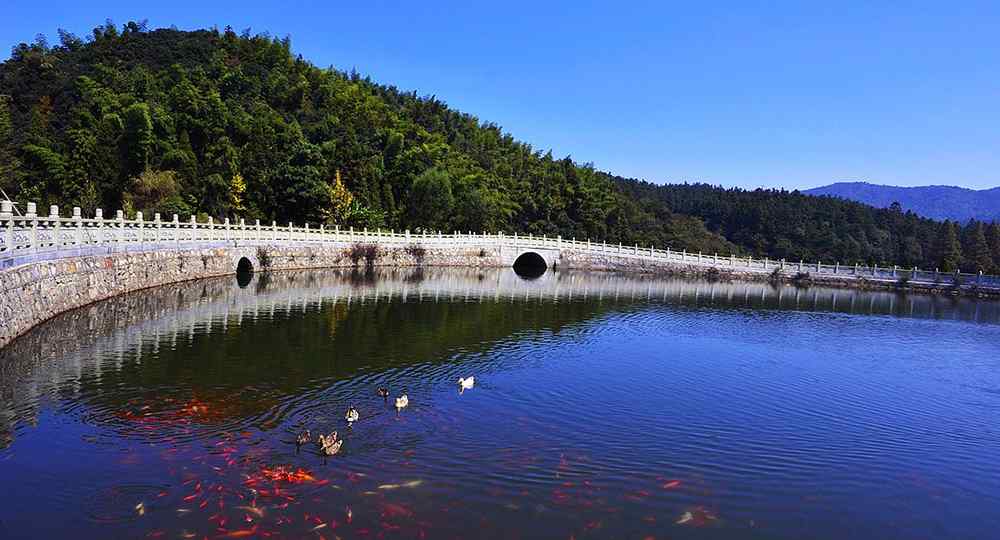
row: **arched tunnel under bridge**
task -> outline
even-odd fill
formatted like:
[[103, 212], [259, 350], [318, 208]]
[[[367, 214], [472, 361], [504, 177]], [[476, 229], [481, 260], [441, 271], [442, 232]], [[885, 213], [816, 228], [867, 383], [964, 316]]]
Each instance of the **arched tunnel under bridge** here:
[[519, 276], [529, 278], [536, 278], [544, 274], [548, 266], [544, 258], [536, 252], [528, 251], [518, 256], [513, 263], [513, 269]]

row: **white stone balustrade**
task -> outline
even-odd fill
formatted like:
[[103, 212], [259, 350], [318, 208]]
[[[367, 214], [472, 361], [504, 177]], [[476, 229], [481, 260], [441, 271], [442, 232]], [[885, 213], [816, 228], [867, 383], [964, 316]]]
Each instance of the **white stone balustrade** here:
[[386, 247], [416, 245], [428, 248], [474, 247], [507, 249], [514, 252], [542, 250], [558, 255], [563, 252], [659, 264], [674, 263], [680, 265], [769, 274], [773, 272], [808, 272], [813, 276], [854, 277], [868, 280], [950, 285], [956, 281], [988, 288], [1000, 288], [1000, 278], [991, 275], [948, 273], [885, 266], [849, 265], [777, 261], [730, 255], [691, 253], [634, 245], [630, 246], [556, 237], [500, 233], [390, 231], [318, 226], [296, 226], [292, 223], [263, 225], [257, 220], [248, 225], [243, 217], [235, 220], [226, 218], [220, 223], [209, 217], [207, 222], [198, 222], [194, 216], [183, 223], [175, 213], [170, 220], [163, 220], [157, 212], [150, 221], [137, 211], [134, 219], [127, 219], [123, 211], [118, 210], [114, 219], [104, 219], [102, 209], [95, 209], [93, 217], [83, 217], [81, 208], [73, 208], [71, 217], [61, 217], [58, 206], [51, 206], [48, 217], [39, 217], [36, 203], [27, 203], [24, 215], [16, 215], [10, 201], [0, 201], [0, 270], [31, 263], [63, 258], [146, 251], [198, 249], [215, 246], [286, 245], [292, 244], [345, 245], [360, 243], [375, 243]]

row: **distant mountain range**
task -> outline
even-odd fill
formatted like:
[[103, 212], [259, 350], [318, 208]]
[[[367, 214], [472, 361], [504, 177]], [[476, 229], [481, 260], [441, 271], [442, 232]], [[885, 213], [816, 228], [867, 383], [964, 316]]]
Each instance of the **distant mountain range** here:
[[987, 222], [1000, 221], [1000, 187], [983, 190], [975, 190], [952, 186], [902, 187], [872, 184], [865, 182], [840, 182], [825, 186], [804, 190], [803, 193], [811, 195], [827, 195], [860, 202], [877, 207], [888, 207], [894, 202], [899, 202], [904, 211], [909, 210], [926, 217], [938, 220], [949, 219], [964, 223], [971, 219], [975, 219]]

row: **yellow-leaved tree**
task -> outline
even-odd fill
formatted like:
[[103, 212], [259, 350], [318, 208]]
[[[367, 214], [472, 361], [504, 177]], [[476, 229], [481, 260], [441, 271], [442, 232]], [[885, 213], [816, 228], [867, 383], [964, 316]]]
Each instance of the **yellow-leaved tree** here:
[[334, 182], [329, 187], [329, 193], [330, 203], [328, 207], [324, 212], [326, 222], [333, 224], [337, 224], [345, 222], [349, 215], [354, 199], [351, 193], [342, 182], [340, 171], [336, 170]]
[[230, 182], [230, 207], [232, 211], [238, 214], [241, 214], [245, 212], [244, 200], [246, 189], [246, 185], [245, 181], [240, 173], [235, 173]]

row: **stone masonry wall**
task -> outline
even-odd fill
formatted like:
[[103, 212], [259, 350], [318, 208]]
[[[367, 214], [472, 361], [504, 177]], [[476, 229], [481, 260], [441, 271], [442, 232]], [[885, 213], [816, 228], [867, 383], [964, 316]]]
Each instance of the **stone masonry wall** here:
[[347, 245], [301, 245], [293, 247], [263, 244], [255, 245], [207, 247], [181, 251], [148, 251], [52, 260], [25, 265], [0, 272], [0, 348], [34, 326], [60, 313], [128, 292], [166, 284], [234, 273], [239, 260], [244, 257], [250, 260], [256, 270], [283, 270], [330, 267], [401, 266], [468, 266], [494, 267], [500, 265], [499, 252], [490, 248], [456, 248], [376, 247], [374, 252]]

